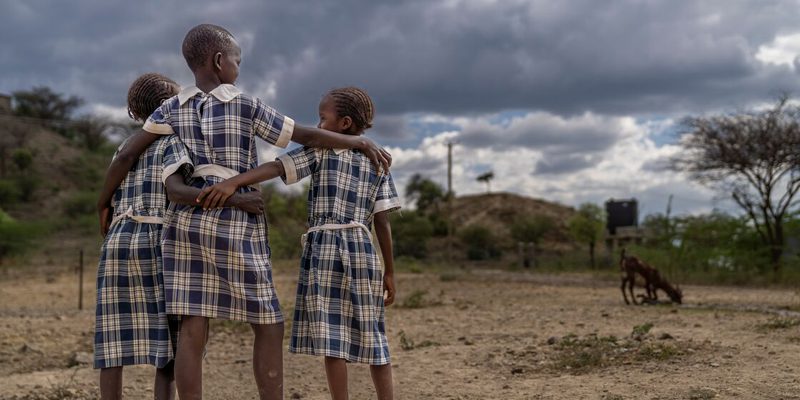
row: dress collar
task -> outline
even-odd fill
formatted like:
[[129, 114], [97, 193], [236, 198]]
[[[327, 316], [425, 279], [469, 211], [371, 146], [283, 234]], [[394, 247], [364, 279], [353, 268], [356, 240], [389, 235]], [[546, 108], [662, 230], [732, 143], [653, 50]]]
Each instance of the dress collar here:
[[[228, 102], [232, 100], [242, 93], [240, 89], [233, 85], [229, 84], [221, 84], [208, 93], [223, 102]], [[196, 95], [204, 92], [195, 86], [191, 86], [182, 90], [178, 95], [179, 104], [182, 105], [187, 101]]]

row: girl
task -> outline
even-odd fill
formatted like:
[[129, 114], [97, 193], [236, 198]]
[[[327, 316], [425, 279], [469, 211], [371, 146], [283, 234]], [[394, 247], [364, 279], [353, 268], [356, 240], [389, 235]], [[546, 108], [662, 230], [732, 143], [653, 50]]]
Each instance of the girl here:
[[[280, 176], [288, 185], [310, 175], [308, 233], [303, 236], [303, 251], [289, 352], [323, 356], [330, 391], [334, 400], [348, 399], [346, 362], [369, 363], [371, 374], [379, 399], [393, 399], [393, 392], [390, 359], [384, 323], [384, 306], [392, 304], [395, 296], [391, 231], [387, 214], [401, 207], [390, 173], [377, 171], [363, 154], [357, 150], [321, 149], [302, 147], [281, 156], [274, 161], [203, 190], [199, 198], [206, 207], [215, 207], [239, 187]], [[362, 135], [371, 125], [374, 112], [373, 103], [365, 91], [353, 87], [331, 90], [319, 103], [319, 128], [351, 135]], [[384, 261], [383, 272], [371, 238], [370, 230], [373, 220]]]
[[[124, 365], [149, 364], [156, 366], [154, 394], [156, 399], [174, 399], [174, 376], [172, 361], [175, 347], [176, 321], [168, 320], [165, 310], [160, 250], [161, 226], [168, 203], [163, 181], [167, 179], [182, 181], [191, 175], [192, 166], [187, 151], [176, 136], [162, 138], [150, 145], [112, 196], [113, 219], [109, 226], [101, 224], [101, 230], [105, 237], [98, 269], [96, 323], [94, 346], [94, 368], [100, 368], [101, 399], [119, 399], [122, 394], [122, 369]], [[178, 86], [173, 80], [158, 74], [150, 73], [137, 78], [128, 91], [128, 112], [133, 119], [143, 121], [166, 99], [178, 93]], [[263, 202], [259, 194], [247, 197], [233, 196], [230, 202], [250, 212], [263, 212]], [[182, 185], [168, 195], [170, 200], [193, 205], [199, 190]], [[106, 209], [105, 214], [110, 215], [112, 209]]]

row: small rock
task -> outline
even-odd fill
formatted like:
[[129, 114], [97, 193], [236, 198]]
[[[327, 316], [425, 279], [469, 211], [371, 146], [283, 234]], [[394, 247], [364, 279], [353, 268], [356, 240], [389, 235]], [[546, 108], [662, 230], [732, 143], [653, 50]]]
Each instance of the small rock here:
[[670, 313], [678, 313], [678, 309], [673, 308], [673, 309], [670, 310]]
[[659, 340], [669, 340], [674, 339], [674, 337], [668, 333], [664, 332], [666, 333], [662, 333], [659, 337]]
[[514, 374], [520, 374], [524, 372], [523, 368], [519, 367], [514, 367], [516, 368], [512, 368], [511, 373]]
[[456, 340], [461, 341], [465, 341], [466, 339], [465, 335], [460, 337]]
[[42, 353], [42, 351], [36, 347], [31, 345], [27, 343], [26, 343], [20, 348], [19, 352], [24, 353]]
[[606, 318], [610, 316], [609, 313], [605, 312], [604, 312], [600, 314], [602, 315], [601, 316]]
[[720, 366], [720, 364], [716, 362], [711, 362], [710, 365], [711, 367], [715, 367], [715, 368]]
[[299, 393], [295, 393], [297, 392], [293, 393], [292, 394], [290, 398], [293, 399], [301, 399], [304, 397]]
[[558, 338], [554, 336], [549, 338], [548, 337], [547, 344], [549, 345], [553, 345], [557, 343], [558, 342]]
[[89, 353], [85, 352], [74, 352], [70, 360], [69, 367], [80, 365], [91, 364], [93, 363], [93, 355]]
[[474, 342], [470, 340], [465, 340], [464, 343], [464, 345], [470, 346], [474, 344]]
[[511, 386], [507, 384], [505, 384], [502, 388], [506, 390], [511, 389]]

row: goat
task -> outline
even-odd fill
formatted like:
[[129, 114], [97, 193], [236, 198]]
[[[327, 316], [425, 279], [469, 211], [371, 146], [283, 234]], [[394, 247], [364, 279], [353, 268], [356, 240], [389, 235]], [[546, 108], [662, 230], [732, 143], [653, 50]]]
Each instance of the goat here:
[[638, 304], [633, 292], [635, 277], [637, 273], [645, 279], [646, 299], [642, 302], [653, 303], [658, 303], [657, 290], [662, 289], [669, 297], [671, 301], [680, 304], [682, 303], [682, 292], [679, 286], [674, 287], [664, 279], [656, 268], [648, 264], [633, 256], [626, 256], [625, 249], [622, 249], [620, 262], [621, 278], [621, 290], [626, 304], [630, 304], [627, 297], [625, 289], [626, 283], [634, 305]]

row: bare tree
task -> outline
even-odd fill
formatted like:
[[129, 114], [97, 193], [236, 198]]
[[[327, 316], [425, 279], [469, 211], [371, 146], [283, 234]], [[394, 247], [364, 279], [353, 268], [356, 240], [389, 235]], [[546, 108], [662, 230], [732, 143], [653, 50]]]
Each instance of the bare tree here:
[[475, 179], [477, 180], [486, 183], [487, 187], [487, 193], [490, 193], [491, 191], [490, 181], [494, 178], [494, 174], [493, 171], [489, 171], [485, 173], [480, 175]]
[[771, 108], [759, 111], [744, 111], [736, 114], [686, 118], [683, 122], [684, 129], [680, 141], [683, 151], [673, 159], [671, 165], [674, 170], [687, 172], [693, 180], [730, 195], [743, 210], [754, 225], [763, 242], [768, 248], [774, 272], [779, 272], [785, 240], [784, 233], [784, 222], [790, 209], [795, 203], [794, 199], [800, 187], [800, 109], [788, 104], [789, 97], [783, 94]]

